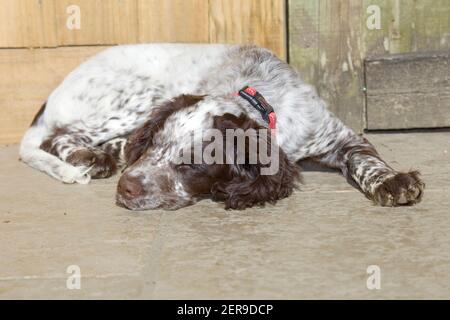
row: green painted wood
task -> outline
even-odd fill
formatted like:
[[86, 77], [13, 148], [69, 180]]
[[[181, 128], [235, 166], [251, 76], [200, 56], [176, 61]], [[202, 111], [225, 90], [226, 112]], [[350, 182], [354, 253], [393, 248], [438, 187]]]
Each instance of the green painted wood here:
[[319, 78], [319, 93], [329, 104], [331, 110], [346, 124], [361, 133], [363, 127], [363, 116], [364, 94], [362, 90], [363, 76], [362, 68], [363, 62], [360, 52], [359, 44], [362, 34], [361, 16], [362, 6], [361, 1], [345, 0], [338, 1], [330, 0], [320, 0], [320, 40], [319, 53], [320, 57]]
[[319, 15], [320, 1], [295, 1], [289, 0], [288, 4], [289, 16], [288, 22], [289, 48], [289, 62], [293, 65], [300, 71], [304, 80], [310, 83], [317, 84], [319, 79], [319, 20]]
[[362, 34], [361, 18], [362, 6], [361, 1], [345, 0], [338, 1], [332, 0], [319, 0], [315, 1], [303, 0], [289, 0], [288, 6], [289, 10], [289, 60], [301, 73], [304, 79], [315, 86], [319, 94], [329, 104], [329, 109], [342, 119], [344, 123], [360, 133], [363, 129], [363, 111], [364, 99], [363, 88], [362, 57], [360, 53], [360, 41]]
[[421, 0], [416, 1], [414, 26], [415, 32], [415, 48], [418, 51], [443, 50], [450, 50], [450, 0]]
[[381, 30], [369, 30], [365, 28], [363, 37], [364, 48], [364, 52], [369, 56], [383, 55], [389, 53], [394, 54], [401, 53], [446, 50], [450, 50], [450, 0], [364, 0], [364, 9], [371, 5], [378, 5], [381, 10]]
[[[288, 0], [289, 18], [289, 62], [299, 70], [306, 81], [316, 86], [320, 95], [328, 102], [330, 109], [348, 125], [359, 132], [367, 128], [367, 113], [365, 108], [363, 60], [367, 57], [375, 57], [380, 55], [441, 50], [446, 51], [450, 50], [450, 0]], [[366, 22], [368, 17], [367, 8], [372, 5], [380, 6], [381, 29], [372, 30], [367, 29]]]

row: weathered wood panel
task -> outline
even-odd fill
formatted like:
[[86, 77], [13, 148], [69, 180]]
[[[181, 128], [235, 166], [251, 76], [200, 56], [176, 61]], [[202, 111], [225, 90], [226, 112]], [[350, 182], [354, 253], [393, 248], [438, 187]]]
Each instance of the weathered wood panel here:
[[[289, 8], [289, 61], [298, 68], [306, 81], [315, 85], [320, 95], [328, 102], [330, 109], [338, 115], [347, 125], [360, 132], [367, 127], [363, 92], [364, 88], [363, 59], [367, 57], [390, 53], [420, 52], [434, 50], [450, 50], [450, 1], [446, 0], [344, 0], [340, 1], [326, 0], [288, 0]], [[367, 21], [373, 13], [367, 10], [371, 5], [379, 9], [380, 28], [368, 28]]]
[[367, 100], [367, 123], [368, 129], [393, 129], [443, 127], [450, 126], [450, 52], [431, 54], [419, 54], [413, 53], [392, 55], [376, 58], [368, 59], [365, 64], [366, 70]]
[[33, 118], [35, 114], [50, 93], [70, 71], [87, 58], [103, 49], [105, 47], [67, 47], [69, 48], [45, 49], [34, 50], [32, 49], [6, 49], [0, 50], [0, 72], [3, 76], [0, 79], [0, 108], [2, 115], [0, 118], [0, 144], [15, 142], [20, 141], [21, 137]]
[[139, 24], [139, 42], [209, 42], [208, 9], [208, 1], [200, 0], [138, 0]]
[[210, 41], [214, 43], [254, 43], [272, 50], [282, 59], [286, 59], [286, 37], [285, 14], [285, 2], [280, 0], [210, 0]]
[[450, 1], [446, 0], [364, 0], [364, 7], [373, 6], [377, 6], [380, 8], [381, 28], [370, 30], [366, 28], [364, 34], [363, 42], [364, 48], [364, 52], [371, 56], [390, 53], [392, 54], [401, 53], [427, 51], [446, 50], [450, 49]]
[[310, 1], [289, 0], [290, 61], [304, 76], [306, 81], [315, 85], [320, 96], [328, 103], [330, 110], [336, 114], [349, 126], [359, 132], [363, 129], [364, 104], [362, 58], [360, 48], [360, 40], [362, 36], [361, 13], [363, 9], [360, 1], [347, 0], [337, 1], [330, 0]]
[[320, 32], [321, 37], [319, 50], [320, 57], [318, 90], [321, 97], [328, 101], [331, 110], [336, 113], [343, 122], [358, 131], [361, 131], [362, 127], [364, 96], [362, 84], [363, 80], [362, 67], [363, 63], [359, 48], [359, 42], [362, 35], [361, 17], [357, 13], [362, 11], [362, 4], [360, 1], [346, 0], [336, 1], [330, 0], [320, 0], [320, 21], [321, 19]]
[[319, 52], [320, 34], [319, 28], [320, 22], [320, 1], [307, 1], [289, 0], [288, 4], [289, 16], [288, 22], [289, 38], [289, 62], [299, 70], [304, 80], [309, 83], [318, 85], [319, 81], [320, 56]]

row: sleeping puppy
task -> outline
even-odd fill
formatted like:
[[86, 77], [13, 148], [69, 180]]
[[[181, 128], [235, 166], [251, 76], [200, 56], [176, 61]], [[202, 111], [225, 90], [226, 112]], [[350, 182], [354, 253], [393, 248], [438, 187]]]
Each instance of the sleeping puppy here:
[[134, 210], [157, 209], [175, 209], [192, 204], [205, 197], [225, 202], [226, 208], [239, 209], [275, 202], [290, 195], [301, 177], [296, 161], [308, 159], [341, 171], [345, 177], [354, 180], [364, 194], [376, 204], [384, 206], [412, 205], [421, 201], [424, 187], [418, 172], [398, 172], [383, 161], [371, 143], [348, 128], [330, 112], [311, 86], [304, 83], [296, 71], [269, 51], [255, 46], [171, 44], [144, 44], [112, 47], [91, 58], [76, 69], [54, 90], [26, 133], [21, 143], [20, 156], [25, 163], [65, 183], [87, 183], [92, 179], [107, 178], [121, 169], [123, 173], [118, 184], [116, 200], [119, 205]]

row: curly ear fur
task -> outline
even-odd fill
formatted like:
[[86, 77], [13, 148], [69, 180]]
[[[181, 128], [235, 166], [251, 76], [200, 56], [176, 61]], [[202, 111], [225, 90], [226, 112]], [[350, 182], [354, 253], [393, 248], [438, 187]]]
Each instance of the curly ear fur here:
[[[214, 200], [221, 200], [225, 202], [226, 209], [243, 209], [257, 205], [262, 205], [267, 202], [274, 204], [276, 201], [291, 195], [300, 178], [299, 168], [288, 160], [284, 152], [280, 148], [279, 153], [279, 170], [274, 175], [261, 175], [261, 169], [266, 166], [259, 163], [259, 158], [257, 164], [236, 164], [230, 165], [232, 180], [218, 182], [213, 185], [211, 192]], [[215, 118], [214, 126], [223, 132], [227, 129], [236, 129], [240, 128], [244, 130], [251, 128], [256, 130], [261, 128], [256, 122], [243, 115], [239, 117], [230, 114], [226, 114]], [[267, 144], [267, 150], [270, 150], [271, 138], [269, 130], [266, 137], [260, 137], [257, 130], [258, 135], [257, 139], [264, 139]], [[248, 153], [248, 149], [246, 145], [246, 153]]]
[[148, 121], [144, 123], [141, 127], [137, 129], [128, 137], [125, 149], [125, 157], [128, 167], [139, 159], [142, 155], [152, 144], [154, 135], [163, 128], [165, 121], [174, 113], [184, 108], [190, 107], [202, 100], [205, 96], [185, 95], [181, 95], [153, 110]]

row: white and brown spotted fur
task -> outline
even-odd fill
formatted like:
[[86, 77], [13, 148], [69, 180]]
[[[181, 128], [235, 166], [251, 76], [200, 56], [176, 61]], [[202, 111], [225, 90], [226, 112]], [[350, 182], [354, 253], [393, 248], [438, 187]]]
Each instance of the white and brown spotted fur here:
[[[23, 162], [65, 183], [88, 183], [91, 178], [107, 178], [123, 167], [127, 167], [119, 182], [117, 198], [119, 204], [134, 210], [158, 208], [175, 209], [192, 203], [208, 195], [214, 199], [225, 201], [226, 207], [239, 209], [266, 202], [273, 202], [289, 195], [294, 187], [298, 174], [294, 164], [300, 159], [312, 159], [324, 165], [341, 170], [345, 177], [353, 179], [368, 198], [383, 206], [411, 205], [419, 202], [423, 194], [424, 185], [416, 171], [406, 173], [398, 172], [385, 163], [372, 145], [364, 138], [356, 134], [328, 111], [325, 104], [317, 95], [313, 87], [304, 83], [294, 69], [267, 50], [253, 46], [158, 44], [116, 46], [104, 51], [79, 66], [54, 90], [21, 141], [20, 155]], [[262, 177], [251, 168], [224, 166], [175, 166], [172, 161], [175, 153], [187, 143], [187, 139], [193, 131], [214, 128], [267, 127], [257, 111], [241, 98], [231, 95], [246, 85], [254, 86], [273, 107], [277, 115], [277, 138], [282, 150], [281, 172], [273, 177]]]

